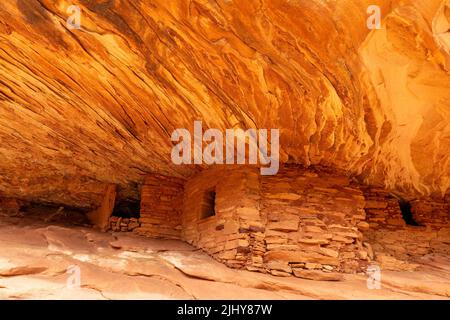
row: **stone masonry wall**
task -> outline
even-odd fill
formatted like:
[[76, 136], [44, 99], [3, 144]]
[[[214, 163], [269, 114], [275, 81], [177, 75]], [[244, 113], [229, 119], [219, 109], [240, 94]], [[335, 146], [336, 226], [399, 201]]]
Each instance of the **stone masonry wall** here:
[[[257, 233], [262, 230], [263, 226], [260, 218], [259, 207], [259, 170], [243, 167], [236, 168], [227, 166], [227, 168], [214, 168], [202, 172], [188, 181], [185, 186], [184, 208], [182, 222], [182, 237], [189, 243], [204, 250], [216, 259], [231, 267], [241, 268], [247, 265], [249, 258], [258, 251], [258, 245], [254, 238]], [[212, 190], [216, 192], [215, 204], [215, 215], [201, 219], [201, 205], [204, 194]], [[256, 265], [262, 267], [262, 259], [257, 260]]]
[[[325, 172], [310, 172], [297, 167], [282, 169], [276, 176], [260, 176], [257, 169], [241, 167], [237, 169], [207, 170], [202, 172], [185, 184], [185, 198], [183, 214], [183, 239], [194, 245], [203, 249], [215, 258], [229, 266], [270, 273], [282, 276], [294, 275], [307, 278], [317, 278], [317, 273], [354, 272], [365, 268], [369, 259], [367, 249], [363, 246], [361, 230], [369, 225], [365, 222], [364, 197], [357, 187], [351, 186], [347, 177]], [[200, 206], [202, 194], [214, 187], [216, 192], [216, 216], [200, 219]]]
[[282, 169], [277, 175], [262, 177], [262, 215], [267, 221], [265, 233], [266, 253], [264, 258], [266, 267], [272, 274], [291, 273], [300, 277], [307, 277], [313, 271], [334, 272], [332, 271], [351, 273], [365, 268], [369, 259], [367, 250], [362, 243], [362, 234], [359, 230], [367, 228], [367, 223], [363, 221], [365, 218], [363, 193], [356, 187], [351, 186], [347, 177], [330, 172], [305, 170], [296, 167]]
[[448, 228], [450, 225], [450, 204], [448, 201], [440, 200], [414, 200], [410, 202], [411, 204], [411, 209], [414, 219], [419, 225], [428, 227], [431, 229], [438, 230], [442, 228]]
[[366, 200], [365, 204], [366, 220], [369, 224], [371, 229], [381, 229], [379, 228], [393, 229], [404, 228], [406, 224], [401, 212], [398, 199], [390, 195], [389, 193], [382, 189], [367, 187], [360, 187], [363, 191]]
[[374, 252], [376, 260], [380, 260], [386, 254], [399, 260], [406, 261], [432, 253], [448, 254], [450, 247], [450, 228], [449, 219], [450, 215], [449, 206], [443, 201], [431, 201], [416, 200], [411, 202], [411, 209], [414, 220], [419, 226], [407, 225], [403, 219], [398, 200], [383, 190], [368, 187], [363, 189], [367, 200], [365, 209], [367, 214], [367, 220], [370, 224], [370, 228], [364, 232], [364, 239], [370, 243]]
[[261, 176], [258, 168], [243, 166], [219, 166], [202, 171], [186, 181], [154, 175], [147, 178], [142, 189], [140, 228], [135, 229], [138, 233], [153, 237], [181, 239], [203, 250], [219, 261], [231, 267], [271, 273], [280, 276], [295, 276], [309, 279], [328, 280], [337, 280], [340, 273], [352, 273], [362, 271], [375, 259], [399, 266], [397, 258], [403, 261], [430, 253], [449, 253], [450, 244], [449, 209], [447, 202], [419, 201], [411, 202], [413, 216], [421, 226], [410, 226], [405, 223], [397, 199], [384, 190], [370, 187], [362, 187], [349, 181], [345, 175], [319, 168], [304, 169], [298, 166], [285, 166], [274, 176]]
[[426, 229], [424, 230], [431, 235], [427, 240], [428, 247], [428, 252], [432, 252], [446, 254], [450, 254], [450, 203], [445, 200], [415, 200], [411, 202], [411, 209], [415, 222]]
[[149, 175], [146, 178], [142, 187], [141, 194], [140, 226], [133, 230], [139, 234], [151, 237], [173, 239], [180, 239], [181, 233], [181, 214], [183, 202], [183, 189], [184, 181], [176, 178], [159, 175]]

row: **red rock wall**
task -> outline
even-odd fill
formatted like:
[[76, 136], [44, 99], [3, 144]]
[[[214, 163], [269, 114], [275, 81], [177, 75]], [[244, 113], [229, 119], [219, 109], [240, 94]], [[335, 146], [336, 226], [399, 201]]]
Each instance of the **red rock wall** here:
[[446, 254], [450, 253], [450, 226], [449, 222], [450, 212], [448, 203], [441, 201], [430, 201], [416, 200], [411, 202], [411, 209], [414, 220], [419, 226], [406, 225], [402, 217], [398, 201], [395, 197], [391, 196], [385, 191], [373, 188], [364, 188], [364, 192], [367, 200], [366, 205], [367, 220], [371, 226], [364, 234], [364, 239], [371, 244], [377, 260], [380, 260], [379, 257], [386, 254], [400, 260], [407, 260], [432, 253], [437, 253]]
[[[411, 202], [415, 219], [424, 226], [416, 227], [406, 225], [397, 199], [381, 189], [362, 187], [351, 183], [345, 175], [322, 169], [305, 169], [295, 166], [283, 167], [276, 176], [261, 176], [258, 169], [250, 167], [223, 166], [201, 171], [186, 182], [168, 177], [148, 176], [142, 189], [141, 218], [142, 225], [136, 232], [153, 237], [180, 238], [205, 251], [216, 259], [231, 267], [271, 273], [282, 276], [294, 275], [299, 277], [315, 279], [332, 279], [334, 274], [363, 271], [372, 260], [383, 255], [403, 260], [433, 252], [449, 253], [450, 231], [448, 227], [448, 204], [433, 202]], [[211, 191], [215, 191], [215, 215], [203, 218], [204, 204]]]
[[159, 175], [149, 175], [145, 180], [141, 192], [141, 201], [140, 220], [141, 226], [133, 230], [138, 233], [146, 236], [158, 238], [179, 239], [181, 234], [181, 215], [183, 200], [183, 187], [184, 181], [176, 178]]
[[[281, 170], [276, 176], [260, 176], [258, 171], [252, 168], [226, 169], [213, 169], [202, 172], [186, 183], [185, 190], [185, 200], [183, 214], [183, 238], [193, 245], [203, 249], [214, 257], [230, 266], [271, 273], [278, 275], [295, 275], [302, 276], [309, 270], [329, 272], [353, 272], [367, 266], [368, 254], [362, 243], [362, 235], [359, 228], [366, 228], [364, 206], [364, 197], [359, 189], [350, 185], [346, 177], [324, 172], [310, 172], [295, 167]], [[200, 199], [205, 191], [216, 187], [216, 216], [200, 219]]]
[[350, 185], [349, 181], [345, 176], [327, 172], [319, 171], [313, 172], [294, 167], [282, 169], [276, 176], [262, 177], [262, 212], [267, 221], [265, 235], [266, 248], [265, 261], [266, 268], [272, 271], [292, 273], [301, 277], [305, 270], [312, 270], [350, 272], [363, 269], [367, 264], [368, 254], [362, 243], [362, 234], [359, 229], [366, 229], [364, 206], [365, 201], [362, 193], [358, 188]]
[[429, 252], [435, 252], [445, 254], [450, 254], [450, 203], [446, 200], [416, 200], [411, 202], [411, 210], [415, 221], [421, 226], [425, 227], [426, 232], [432, 235], [427, 239], [430, 246], [427, 246]]
[[390, 195], [385, 190], [381, 189], [366, 187], [362, 187], [366, 201], [365, 206], [366, 216], [367, 214], [366, 220], [369, 224], [371, 229], [377, 229], [381, 228], [394, 229], [405, 227], [406, 225], [401, 212], [398, 199]]
[[440, 228], [450, 227], [450, 205], [447, 201], [419, 200], [411, 201], [411, 209], [414, 219], [419, 225], [429, 227], [432, 229], [437, 230], [442, 229]]

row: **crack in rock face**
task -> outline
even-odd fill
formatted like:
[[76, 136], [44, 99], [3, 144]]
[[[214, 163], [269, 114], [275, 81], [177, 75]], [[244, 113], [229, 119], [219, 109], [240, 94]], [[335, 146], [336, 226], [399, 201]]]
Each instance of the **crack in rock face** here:
[[370, 30], [366, 27], [366, 11], [372, 1], [217, 1], [77, 1], [81, 14], [80, 29], [67, 29], [67, 2], [60, 0], [3, 0], [0, 9], [0, 191], [4, 196], [33, 201], [43, 201], [90, 209], [101, 203], [105, 183], [119, 184], [119, 199], [139, 199], [138, 187], [146, 173], [154, 172], [177, 177], [190, 177], [197, 169], [190, 166], [174, 166], [170, 159], [172, 145], [170, 134], [177, 128], [191, 128], [195, 120], [202, 120], [205, 128], [280, 128], [280, 161], [306, 165], [321, 165], [345, 171], [364, 183], [380, 185], [410, 197], [425, 196], [444, 196], [448, 189], [450, 131], [449, 20], [449, 3], [443, 0], [385, 0], [377, 1], [383, 15], [380, 29]]

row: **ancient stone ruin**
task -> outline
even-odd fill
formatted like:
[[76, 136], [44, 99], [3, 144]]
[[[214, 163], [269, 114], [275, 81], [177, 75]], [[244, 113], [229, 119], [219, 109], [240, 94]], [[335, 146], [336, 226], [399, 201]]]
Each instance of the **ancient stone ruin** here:
[[[49, 249], [78, 259], [83, 250], [64, 248], [61, 227], [74, 239], [81, 236], [70, 233], [79, 230], [93, 244], [111, 243], [103, 252], [113, 255], [124, 249], [123, 260], [164, 240], [172, 249], [155, 249], [163, 260], [192, 277], [214, 279], [213, 271], [181, 264], [177, 251], [190, 252], [188, 257], [224, 272], [238, 272], [229, 279], [240, 279], [240, 271], [252, 272], [250, 277], [345, 281], [374, 267], [383, 271], [426, 274], [431, 264], [445, 274], [438, 279], [448, 279], [450, 264], [450, 2], [443, 0], [377, 0], [381, 22], [369, 26], [371, 1], [270, 1], [126, 1], [4, 0], [0, 5], [0, 217], [5, 243], [15, 242], [6, 236], [29, 232], [30, 228], [43, 231]], [[47, 267], [4, 267], [0, 258], [0, 277], [44, 272]], [[450, 297], [450, 284], [444, 281], [445, 289], [426, 293]], [[248, 288], [268, 288], [269, 279], [257, 285], [243, 280]], [[274, 174], [264, 174], [261, 169], [270, 165], [277, 168]], [[107, 268], [105, 260], [91, 258], [97, 265]], [[174, 161], [173, 156], [186, 157], [190, 162]], [[185, 142], [189, 149], [175, 149]], [[132, 275], [146, 273], [133, 268]]]
[[[444, 199], [415, 200], [410, 203], [411, 216], [409, 220], [402, 213], [402, 201], [384, 190], [365, 186], [334, 170], [323, 168], [306, 168], [296, 165], [287, 165], [275, 176], [260, 176], [257, 169], [249, 167], [213, 168], [201, 172], [186, 180], [158, 175], [148, 175], [142, 187], [140, 225], [134, 231], [145, 236], [183, 240], [203, 250], [219, 261], [231, 267], [269, 273], [280, 276], [294, 275], [303, 278], [340, 278], [336, 273], [352, 273], [364, 271], [375, 258], [379, 256], [379, 262], [387, 268], [408, 268], [408, 258], [426, 255], [432, 253], [449, 254], [450, 245], [449, 202]], [[409, 221], [415, 221], [416, 225], [409, 225]]]

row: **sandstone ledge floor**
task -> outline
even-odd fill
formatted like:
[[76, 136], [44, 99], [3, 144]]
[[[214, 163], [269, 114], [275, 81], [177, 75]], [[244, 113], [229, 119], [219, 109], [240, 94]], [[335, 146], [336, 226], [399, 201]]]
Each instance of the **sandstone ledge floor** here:
[[[286, 278], [240, 270], [233, 270], [217, 262], [204, 253], [181, 241], [149, 239], [126, 233], [101, 233], [89, 228], [80, 226], [55, 225], [22, 218], [0, 218], [0, 299], [448, 299], [450, 295], [450, 257], [428, 256], [421, 259], [419, 270], [412, 272], [382, 271], [382, 289], [368, 289], [366, 283], [367, 276], [363, 274], [345, 276], [343, 281], [335, 282], [315, 281], [290, 277]], [[69, 287], [74, 275], [66, 270], [80, 270], [80, 287]]]

